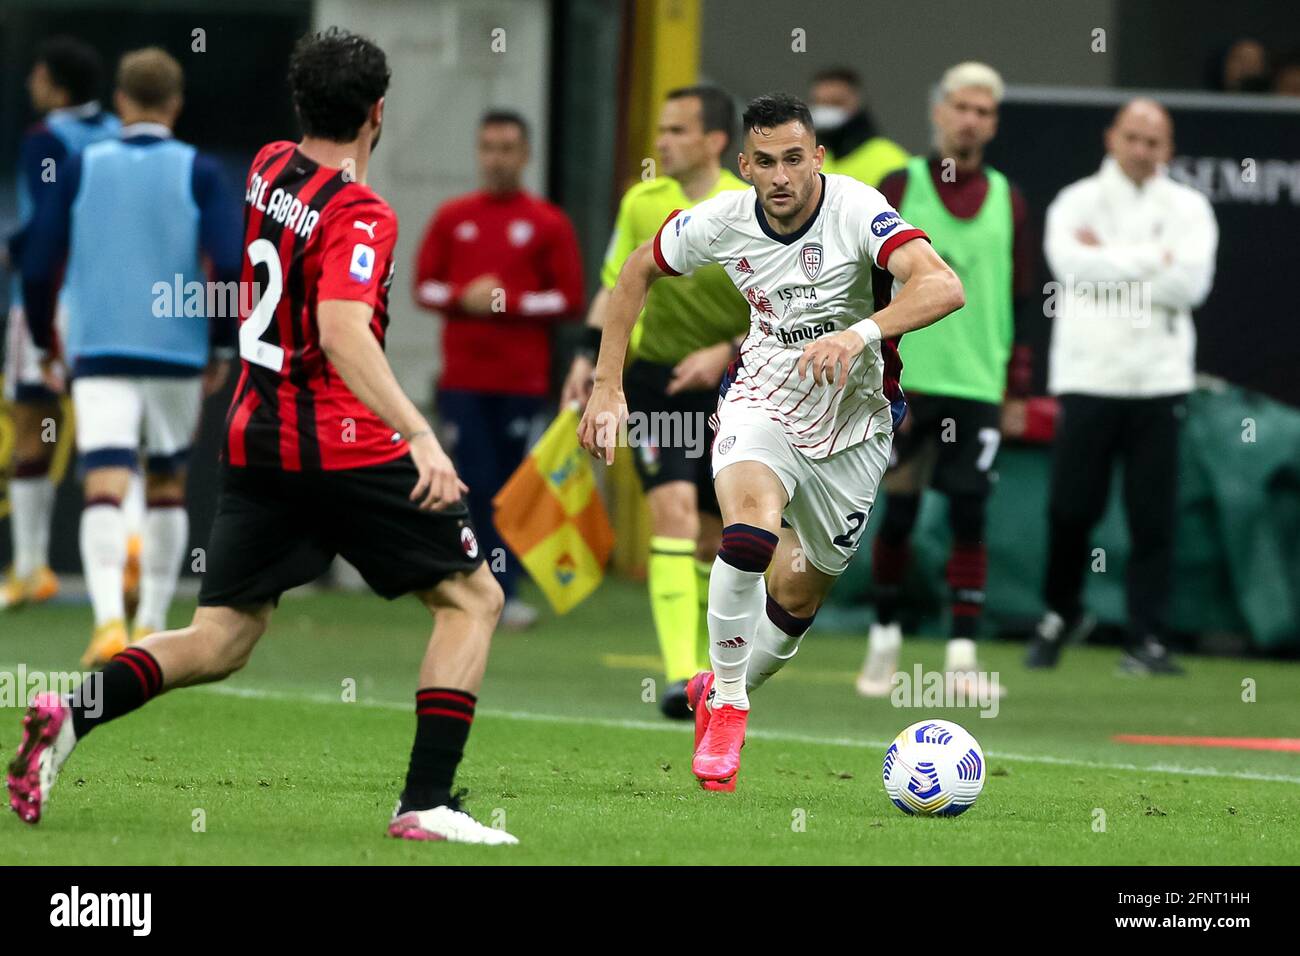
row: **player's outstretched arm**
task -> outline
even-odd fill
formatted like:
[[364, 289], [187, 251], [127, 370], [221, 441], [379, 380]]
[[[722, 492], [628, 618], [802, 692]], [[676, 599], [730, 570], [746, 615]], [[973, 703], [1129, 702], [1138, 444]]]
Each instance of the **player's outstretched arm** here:
[[596, 358], [611, 290], [602, 286], [593, 298], [589, 307], [584, 327], [584, 338], [572, 361], [561, 392], [561, 405], [565, 407], [575, 403], [579, 409], [584, 408], [591, 394]]
[[451, 461], [441, 448], [428, 422], [402, 390], [394, 375], [383, 351], [370, 329], [373, 307], [362, 301], [330, 300], [319, 303], [317, 314], [321, 347], [354, 395], [385, 422], [407, 439], [419, 479], [410, 496], [425, 511], [455, 503], [468, 488], [459, 480]]
[[631, 332], [644, 305], [651, 283], [666, 274], [655, 262], [652, 240], [637, 248], [627, 259], [609, 296], [592, 392], [578, 430], [578, 437], [584, 448], [595, 457], [603, 457], [607, 465], [612, 464], [619, 427], [626, 414], [626, 406], [622, 386], [622, 371]]

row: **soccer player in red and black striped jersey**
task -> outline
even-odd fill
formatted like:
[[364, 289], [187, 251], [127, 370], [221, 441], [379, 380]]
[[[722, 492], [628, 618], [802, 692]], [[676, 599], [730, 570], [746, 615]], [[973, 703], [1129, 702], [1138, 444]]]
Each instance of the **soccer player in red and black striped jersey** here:
[[414, 592], [435, 618], [432, 638], [420, 670], [415, 741], [404, 788], [387, 832], [397, 838], [500, 844], [518, 842], [506, 832], [481, 825], [461, 809], [451, 789], [471, 723], [503, 592], [482, 558], [463, 495], [466, 490], [421, 413], [400, 389], [383, 352], [397, 223], [393, 210], [365, 182], [369, 156], [379, 140], [390, 73], [383, 51], [363, 37], [332, 29], [302, 38], [292, 55], [289, 80], [304, 136], [300, 143], [275, 142], [258, 152], [246, 181], [244, 283], [256, 283], [252, 306], [241, 318], [239, 341], [242, 369], [228, 416], [223, 483], [196, 614], [189, 628], [152, 635], [119, 654], [86, 684], [95, 693], [37, 695], [25, 718], [23, 739], [8, 776], [11, 806], [26, 822], [37, 823], [56, 775], [76, 743], [97, 725], [131, 712], [165, 690], [222, 679], [243, 666], [265, 629], [281, 592], [317, 578], [339, 554], [356, 566], [373, 590], [388, 599]]

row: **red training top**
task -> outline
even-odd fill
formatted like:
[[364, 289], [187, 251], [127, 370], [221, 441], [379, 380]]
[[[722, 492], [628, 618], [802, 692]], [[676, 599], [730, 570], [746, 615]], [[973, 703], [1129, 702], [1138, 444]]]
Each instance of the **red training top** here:
[[[425, 233], [418, 256], [414, 288], [417, 304], [442, 313], [445, 319], [442, 342], [443, 366], [439, 386], [444, 389], [541, 396], [548, 391], [551, 354], [551, 323], [580, 315], [584, 297], [581, 257], [571, 222], [560, 208], [523, 190], [498, 196], [481, 191], [448, 201], [436, 211]], [[459, 304], [466, 285], [484, 275], [497, 276], [501, 283], [488, 314], [467, 313]]]

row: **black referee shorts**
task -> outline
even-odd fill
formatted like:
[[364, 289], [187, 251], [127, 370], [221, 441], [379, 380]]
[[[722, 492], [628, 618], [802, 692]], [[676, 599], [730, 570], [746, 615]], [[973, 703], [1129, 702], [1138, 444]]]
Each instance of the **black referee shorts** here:
[[[720, 513], [713, 484], [710, 464], [712, 435], [707, 423], [717, 408], [718, 392], [716, 388], [667, 394], [667, 387], [672, 378], [673, 366], [637, 360], [629, 365], [624, 374], [624, 392], [630, 414], [637, 413], [659, 423], [657, 427], [645, 430], [651, 440], [642, 440], [631, 452], [644, 492], [673, 481], [688, 481], [697, 487], [697, 510], [716, 515]], [[629, 423], [629, 440], [638, 437]]]
[[438, 512], [421, 511], [409, 497], [419, 477], [409, 455], [384, 464], [347, 470], [289, 472], [274, 468], [224, 467], [217, 513], [210, 536], [199, 599], [200, 606], [249, 606], [277, 600], [285, 590], [313, 581], [326, 571], [336, 554], [352, 563], [375, 592], [388, 599], [430, 588], [452, 573], [474, 571], [484, 560], [464, 501]]

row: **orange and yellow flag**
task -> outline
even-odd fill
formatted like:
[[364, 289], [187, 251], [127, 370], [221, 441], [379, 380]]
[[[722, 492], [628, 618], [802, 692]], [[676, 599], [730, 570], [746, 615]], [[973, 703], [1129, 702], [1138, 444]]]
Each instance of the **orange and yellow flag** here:
[[577, 440], [578, 412], [569, 408], [559, 414], [494, 500], [496, 529], [560, 615], [568, 612], [595, 590], [603, 578], [604, 568], [614, 545], [614, 534], [595, 483], [590, 459]]

